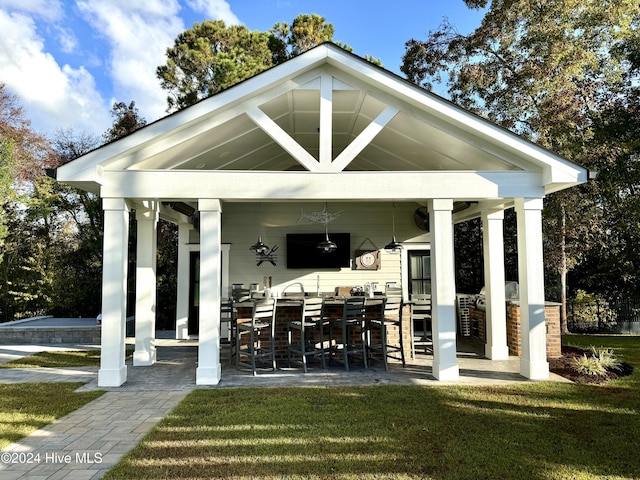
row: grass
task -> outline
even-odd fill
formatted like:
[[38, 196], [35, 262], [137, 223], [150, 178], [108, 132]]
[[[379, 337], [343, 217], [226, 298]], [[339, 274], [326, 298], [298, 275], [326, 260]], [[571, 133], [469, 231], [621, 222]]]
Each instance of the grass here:
[[13, 360], [0, 365], [0, 368], [55, 368], [72, 367], [99, 366], [100, 360], [100, 349], [81, 351], [46, 351], [40, 352]]
[[617, 356], [636, 367], [634, 374], [602, 386], [579, 385], [547, 382], [497, 387], [397, 386], [195, 390], [106, 475], [105, 479], [172, 478], [331, 478], [541, 479], [566, 479], [639, 478], [640, 458], [634, 450], [640, 442], [640, 337], [571, 337], [567, 340], [577, 346], [602, 345], [614, 349]]
[[[99, 367], [100, 363], [100, 349], [90, 349], [92, 350], [46, 351], [40, 352], [13, 360], [0, 365], [0, 368], [52, 368], [83, 367], [92, 366]], [[126, 354], [126, 359], [131, 358], [134, 349], [127, 349]]]
[[0, 385], [0, 449], [1, 449], [38, 429], [75, 410], [103, 394], [103, 391], [81, 392], [73, 392], [83, 384], [77, 383], [32, 383], [4, 384]]

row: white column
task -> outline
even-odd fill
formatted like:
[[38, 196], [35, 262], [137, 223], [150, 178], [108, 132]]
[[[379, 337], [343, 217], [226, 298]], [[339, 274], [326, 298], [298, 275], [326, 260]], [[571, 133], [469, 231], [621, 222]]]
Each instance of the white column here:
[[459, 369], [456, 356], [455, 271], [454, 260], [452, 212], [453, 204], [452, 199], [434, 199], [429, 202], [431, 233], [432, 238], [431, 245], [432, 317], [432, 331], [434, 352], [433, 367], [433, 375], [439, 380], [457, 380], [459, 376]]
[[520, 302], [520, 323], [522, 343], [522, 351], [520, 372], [524, 377], [532, 379], [547, 379], [549, 375], [549, 367], [546, 356], [546, 336], [545, 315], [542, 231], [541, 211], [544, 203], [541, 198], [526, 199], [520, 198], [515, 200], [515, 207], [517, 215], [519, 284]]
[[220, 353], [220, 302], [221, 288], [220, 284], [221, 272], [221, 205], [219, 200], [209, 199], [199, 199], [201, 247], [200, 245], [200, 298], [198, 364], [196, 372], [196, 385], [215, 385], [219, 383], [221, 376]]
[[190, 255], [189, 238], [192, 225], [188, 223], [178, 223], [178, 254], [177, 277], [176, 324], [176, 339], [183, 340], [188, 338], [189, 295], [189, 288], [190, 276], [189, 272], [190, 264]]
[[146, 366], [154, 364], [156, 360], [155, 331], [156, 315], [156, 264], [158, 208], [157, 202], [147, 202], [136, 206], [137, 233], [136, 276], [135, 336], [135, 350], [133, 356], [133, 366]]
[[504, 210], [482, 210], [483, 234], [484, 268], [486, 304], [485, 320], [486, 332], [485, 356], [493, 360], [507, 360], [509, 356], [507, 341], [505, 285], [504, 252], [504, 239], [503, 230]]
[[98, 374], [98, 385], [102, 387], [113, 387], [122, 385], [127, 380], [127, 369], [125, 362], [126, 313], [128, 230], [129, 210], [125, 200], [121, 198], [103, 198], [104, 220], [102, 303], [101, 348], [101, 359]]

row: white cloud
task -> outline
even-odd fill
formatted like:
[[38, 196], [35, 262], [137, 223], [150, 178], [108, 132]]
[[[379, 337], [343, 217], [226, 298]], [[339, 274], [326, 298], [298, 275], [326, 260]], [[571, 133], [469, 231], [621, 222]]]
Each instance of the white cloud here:
[[57, 0], [0, 0], [0, 8], [4, 10], [12, 10], [39, 16], [40, 17], [49, 20], [55, 20], [61, 18], [62, 14], [62, 8], [60, 2]]
[[61, 50], [66, 53], [71, 53], [75, 51], [78, 45], [78, 41], [73, 32], [69, 29], [60, 26], [56, 26], [56, 31]]
[[223, 20], [228, 25], [243, 24], [231, 10], [229, 3], [225, 0], [187, 0], [187, 4], [192, 10], [203, 13], [215, 20]]
[[100, 134], [106, 130], [111, 122], [108, 109], [96, 88], [94, 79], [86, 69], [82, 68], [75, 69], [67, 65], [60, 67], [52, 55], [44, 50], [44, 41], [37, 35], [35, 24], [31, 18], [23, 14], [16, 13], [10, 14], [0, 9], [0, 31], [4, 32], [0, 37], [0, 81], [6, 84], [19, 98], [26, 110], [26, 114], [36, 129], [52, 134], [56, 129], [69, 127], [94, 134]]
[[165, 54], [167, 47], [171, 46], [176, 36], [184, 30], [184, 25], [178, 14], [181, 5], [175, 0], [148, 0], [144, 2], [133, 2], [129, 0], [115, 0], [108, 2], [101, 0], [78, 1], [78, 6], [89, 21], [100, 33], [106, 37], [111, 47], [111, 53], [109, 73], [112, 78], [116, 100], [127, 103], [134, 100], [142, 115], [149, 123], [166, 114], [166, 94], [160, 87], [160, 83], [155, 74], [157, 67], [165, 63]]

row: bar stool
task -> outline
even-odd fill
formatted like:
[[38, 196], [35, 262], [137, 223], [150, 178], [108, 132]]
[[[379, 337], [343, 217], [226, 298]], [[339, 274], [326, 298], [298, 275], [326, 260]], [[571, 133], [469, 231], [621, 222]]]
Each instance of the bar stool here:
[[[324, 342], [324, 325], [329, 323], [325, 322], [324, 313], [324, 303], [323, 298], [304, 298], [302, 308], [302, 313], [301, 320], [297, 320], [289, 322], [287, 336], [288, 343], [287, 350], [289, 366], [291, 366], [292, 361], [299, 361], [292, 357], [296, 356], [300, 357], [299, 363], [301, 363], [306, 374], [307, 372], [307, 357], [321, 356], [322, 368], [326, 369]], [[293, 340], [293, 331], [298, 331], [299, 342], [294, 344]], [[314, 331], [319, 333], [313, 335]]]
[[[332, 354], [337, 354], [338, 350], [338, 343], [333, 340], [334, 329], [341, 329], [342, 335], [342, 348], [343, 360], [346, 370], [349, 371], [349, 361], [348, 357], [353, 355], [362, 354], [364, 366], [367, 369], [366, 340], [365, 315], [365, 297], [351, 297], [344, 300], [342, 318], [330, 320], [330, 345]], [[353, 329], [359, 329], [360, 337], [360, 345], [351, 344], [351, 337]]]
[[[402, 298], [398, 296], [394, 297], [387, 297], [382, 306], [380, 318], [372, 319], [368, 321], [369, 333], [368, 349], [370, 354], [380, 353], [384, 363], [385, 371], [388, 370], [388, 358], [396, 359], [399, 351], [403, 367], [406, 367], [403, 337], [402, 304]], [[388, 344], [388, 327], [397, 327], [399, 335], [399, 345], [392, 345]], [[379, 336], [381, 340], [379, 344], [371, 342], [371, 333], [378, 330], [381, 332]]]
[[[243, 367], [252, 369], [253, 376], [257, 374], [258, 362], [261, 359], [266, 358], [270, 359], [271, 369], [276, 372], [275, 347], [275, 316], [276, 310], [275, 300], [271, 298], [253, 302], [251, 320], [243, 322], [238, 321], [236, 329], [237, 333], [236, 344], [237, 342], [237, 364], [238, 368]], [[267, 332], [270, 335], [268, 348], [263, 347], [262, 336]], [[242, 339], [248, 337], [247, 341]]]
[[411, 347], [412, 353], [412, 357], [415, 358], [416, 345], [415, 334], [415, 321], [422, 323], [422, 335], [418, 341], [418, 342], [424, 346], [424, 353], [429, 354], [429, 347], [433, 345], [431, 334], [431, 296], [427, 294], [412, 295], [411, 316], [411, 335], [412, 343]]
[[[236, 324], [235, 313], [233, 305], [233, 300], [229, 298], [223, 298], [221, 301], [221, 313], [220, 317], [221, 323], [221, 329], [220, 344], [221, 350], [228, 350], [229, 365], [232, 365], [236, 352]], [[222, 327], [226, 327], [226, 331], [224, 331]]]

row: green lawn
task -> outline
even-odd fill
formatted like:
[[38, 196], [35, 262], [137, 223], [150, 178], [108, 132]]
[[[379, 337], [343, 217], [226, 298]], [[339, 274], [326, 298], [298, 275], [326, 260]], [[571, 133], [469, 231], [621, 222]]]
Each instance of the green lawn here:
[[0, 368], [53, 368], [72, 367], [99, 366], [100, 358], [100, 349], [79, 351], [72, 350], [68, 351], [45, 351], [39, 352], [10, 361], [0, 365]]
[[[640, 456], [636, 453], [640, 440], [640, 370], [633, 375], [602, 386], [592, 386], [543, 382], [523, 385], [494, 387], [462, 387], [384, 386], [349, 388], [206, 389], [194, 391], [104, 478], [397, 478], [478, 479], [624, 479], [640, 477]], [[640, 369], [640, 337], [586, 337], [570, 336], [565, 343], [613, 347], [622, 359]]]
[[82, 383], [22, 383], [18, 384], [0, 384], [0, 449], [1, 449], [38, 429], [75, 410], [103, 394], [103, 391], [81, 392], [73, 392], [82, 385]]
[[[55, 368], [92, 366], [99, 367], [100, 363], [100, 349], [91, 349], [92, 350], [45, 351], [39, 352], [10, 361], [0, 365], [0, 368]], [[133, 348], [127, 348], [126, 353], [126, 359], [131, 359], [133, 352]]]

